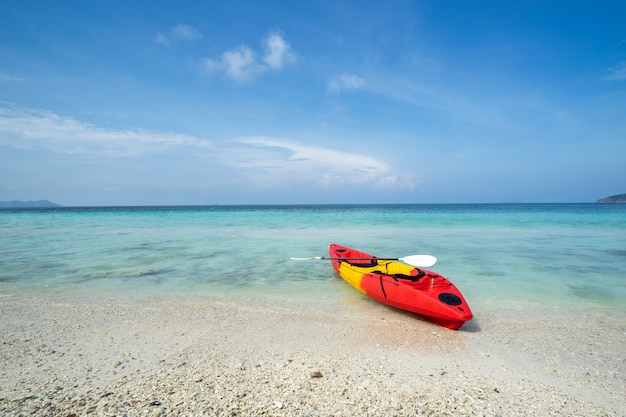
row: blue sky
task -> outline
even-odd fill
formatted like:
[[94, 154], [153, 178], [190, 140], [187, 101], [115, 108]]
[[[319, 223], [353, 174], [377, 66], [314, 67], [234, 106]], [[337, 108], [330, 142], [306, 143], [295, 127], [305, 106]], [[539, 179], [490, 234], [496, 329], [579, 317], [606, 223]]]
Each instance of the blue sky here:
[[623, 1], [309, 1], [85, 1], [39, 1], [3, 0], [0, 4], [0, 200], [51, 200], [63, 205], [395, 203], [587, 202], [626, 191], [626, 6]]

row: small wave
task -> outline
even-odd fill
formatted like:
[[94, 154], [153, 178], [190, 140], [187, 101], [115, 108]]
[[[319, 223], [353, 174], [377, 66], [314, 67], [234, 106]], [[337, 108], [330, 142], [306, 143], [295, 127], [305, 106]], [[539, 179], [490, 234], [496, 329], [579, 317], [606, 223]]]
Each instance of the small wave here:
[[116, 278], [137, 278], [157, 275], [161, 273], [162, 271], [158, 269], [150, 268], [132, 268], [130, 269], [113, 270], [105, 271], [94, 272], [87, 274], [82, 275], [84, 281]]
[[4, 283], [15, 282], [19, 280], [19, 278], [15, 276], [5, 275], [0, 275], [0, 283]]
[[141, 277], [157, 275], [162, 272], [161, 271], [157, 269], [153, 269], [149, 268], [150, 269], [146, 269], [126, 270], [120, 271], [120, 276], [125, 277]]
[[585, 284], [568, 284], [570, 289], [571, 293], [577, 297], [590, 300], [605, 301], [611, 300], [615, 297], [608, 289], [593, 285]]

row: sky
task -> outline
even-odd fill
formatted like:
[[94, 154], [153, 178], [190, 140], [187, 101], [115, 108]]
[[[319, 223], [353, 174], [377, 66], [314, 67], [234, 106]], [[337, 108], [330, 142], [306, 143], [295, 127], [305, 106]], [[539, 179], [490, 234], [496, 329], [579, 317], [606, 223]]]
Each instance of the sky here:
[[260, 204], [505, 203], [591, 202], [626, 190], [626, 1], [477, 0], [417, 1], [318, 0], [314, 1], [110, 0], [0, 0], [0, 201], [48, 199], [64, 206]]

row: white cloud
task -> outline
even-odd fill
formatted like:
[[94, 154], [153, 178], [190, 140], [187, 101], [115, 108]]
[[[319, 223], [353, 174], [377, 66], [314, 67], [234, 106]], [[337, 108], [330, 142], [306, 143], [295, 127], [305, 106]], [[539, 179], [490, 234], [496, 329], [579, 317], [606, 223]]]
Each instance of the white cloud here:
[[231, 163], [244, 167], [261, 169], [257, 174], [260, 180], [269, 183], [276, 181], [312, 181], [325, 186], [349, 183], [375, 183], [389, 172], [389, 165], [368, 156], [325, 148], [296, 144], [285, 141], [262, 137], [241, 139], [240, 143], [248, 144], [247, 151], [240, 150], [234, 154]]
[[329, 78], [327, 87], [329, 91], [354, 90], [362, 89], [365, 85], [365, 79], [357, 75], [353, 74], [341, 73], [343, 74], [334, 75]]
[[156, 42], [166, 46], [176, 41], [188, 40], [192, 40], [202, 38], [202, 35], [199, 30], [192, 26], [185, 24], [180, 24], [170, 29], [165, 33], [159, 31], [155, 36], [155, 40]]
[[267, 71], [272, 70], [278, 71], [282, 69], [287, 65], [295, 62], [296, 56], [290, 46], [278, 32], [271, 32], [262, 42], [265, 53], [261, 59], [262, 63], [258, 62], [257, 55], [252, 49], [245, 45], [241, 45], [234, 49], [228, 50], [223, 53], [220, 59], [205, 59], [203, 63], [206, 70], [213, 72], [216, 71], [223, 71], [230, 79], [241, 83], [249, 81], [255, 77]]
[[404, 178], [393, 175], [390, 175], [379, 178], [376, 182], [375, 185], [381, 188], [388, 188], [401, 189], [412, 190], [416, 188], [414, 180], [410, 178]]
[[210, 142], [191, 136], [166, 132], [156, 132], [139, 129], [108, 129], [81, 122], [69, 117], [65, 117], [46, 111], [15, 107], [11, 108], [0, 108], [0, 145], [20, 149], [43, 149], [57, 153], [96, 156], [123, 157], [131, 157], [149, 154], [161, 154], [185, 147], [209, 149], [213, 146]]
[[213, 142], [189, 135], [167, 132], [158, 132], [139, 129], [108, 129], [43, 110], [15, 106], [9, 107], [0, 107], [0, 146], [14, 149], [44, 151], [60, 154], [102, 158], [150, 157], [176, 154], [176, 160], [191, 161], [199, 157], [203, 167], [220, 167], [221, 174], [227, 172], [222, 169], [229, 166], [234, 169], [230, 180], [244, 182], [265, 188], [274, 188], [292, 185], [311, 184], [330, 188], [340, 184], [364, 185], [398, 189], [412, 189], [412, 183], [393, 174], [387, 164], [375, 158], [363, 154], [301, 144], [265, 137], [254, 137], [222, 142]]
[[172, 34], [175, 40], [190, 40], [202, 38], [202, 36], [198, 29], [192, 26], [185, 24], [179, 24], [172, 29]]
[[610, 69], [610, 74], [604, 77], [603, 79], [609, 81], [619, 81], [626, 80], [626, 61], [621, 61], [617, 66]]
[[238, 82], [246, 82], [265, 71], [266, 67], [259, 65], [256, 61], [256, 54], [248, 47], [241, 45], [238, 48], [224, 52], [221, 58], [221, 60], [217, 61], [209, 59], [205, 60], [204, 64], [206, 69], [210, 71], [224, 71], [228, 77]]
[[282, 69], [285, 65], [295, 62], [296, 57], [290, 46], [278, 32], [272, 32], [263, 42], [265, 53], [263, 60], [269, 68], [278, 70]]

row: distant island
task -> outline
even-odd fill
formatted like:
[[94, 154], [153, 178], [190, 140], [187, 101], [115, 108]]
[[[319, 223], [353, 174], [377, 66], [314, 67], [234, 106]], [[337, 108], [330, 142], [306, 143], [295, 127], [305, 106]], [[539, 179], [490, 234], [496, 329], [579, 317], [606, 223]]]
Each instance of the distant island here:
[[61, 206], [48, 200], [28, 201], [25, 202], [21, 201], [14, 200], [12, 201], [0, 201], [0, 208], [42, 208], [61, 207]]
[[619, 195], [615, 195], [597, 200], [597, 203], [626, 203], [626, 194], [617, 194]]

